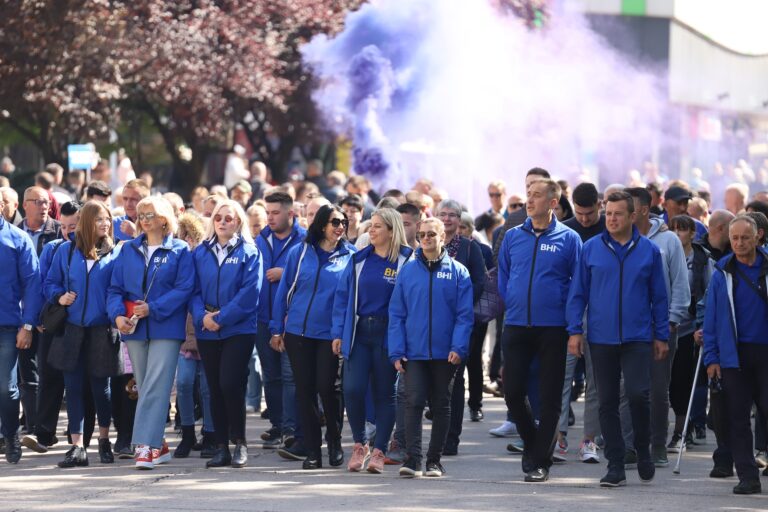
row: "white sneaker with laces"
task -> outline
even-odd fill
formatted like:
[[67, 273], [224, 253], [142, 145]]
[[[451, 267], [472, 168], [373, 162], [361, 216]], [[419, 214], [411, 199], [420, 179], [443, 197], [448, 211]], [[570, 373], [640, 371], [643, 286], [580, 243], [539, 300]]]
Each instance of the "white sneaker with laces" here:
[[598, 446], [592, 441], [585, 439], [581, 444], [579, 451], [580, 458], [582, 462], [587, 463], [599, 463], [600, 459], [599, 455], [597, 453]]
[[518, 432], [516, 426], [513, 422], [508, 421], [504, 421], [502, 425], [496, 428], [488, 430], [491, 436], [502, 438], [507, 437], [513, 437], [518, 435]]

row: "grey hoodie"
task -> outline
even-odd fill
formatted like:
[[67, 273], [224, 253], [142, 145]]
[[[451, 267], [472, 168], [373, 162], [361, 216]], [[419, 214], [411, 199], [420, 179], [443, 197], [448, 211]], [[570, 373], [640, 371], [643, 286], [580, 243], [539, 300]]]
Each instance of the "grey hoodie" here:
[[691, 299], [686, 259], [682, 244], [677, 236], [669, 230], [661, 217], [650, 217], [651, 228], [646, 236], [660, 248], [664, 265], [665, 282], [669, 301], [669, 321], [679, 324], [688, 317], [688, 309]]

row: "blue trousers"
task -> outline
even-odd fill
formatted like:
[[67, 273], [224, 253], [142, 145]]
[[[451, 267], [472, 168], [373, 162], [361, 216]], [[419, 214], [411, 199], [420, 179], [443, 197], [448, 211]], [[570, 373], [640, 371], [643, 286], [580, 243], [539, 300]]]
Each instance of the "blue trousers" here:
[[177, 397], [182, 426], [194, 426], [195, 422], [194, 409], [194, 389], [196, 378], [199, 378], [199, 392], [200, 400], [203, 411], [203, 431], [208, 432], [214, 432], [210, 401], [210, 392], [204, 370], [202, 361], [191, 358], [187, 359], [180, 354], [178, 360], [177, 373], [176, 377]]
[[19, 425], [19, 392], [17, 376], [18, 352], [16, 345], [16, 337], [19, 329], [14, 326], [9, 327], [3, 326], [0, 330], [0, 428], [4, 437], [12, 437], [16, 435]]
[[82, 434], [84, 429], [85, 405], [84, 395], [86, 382], [90, 387], [96, 409], [99, 427], [104, 428], [110, 426], [112, 414], [110, 379], [93, 377], [88, 375], [85, 363], [85, 350], [81, 350], [80, 356], [77, 365], [72, 372], [63, 372], [64, 381], [67, 399], [66, 406], [70, 433], [77, 434]]

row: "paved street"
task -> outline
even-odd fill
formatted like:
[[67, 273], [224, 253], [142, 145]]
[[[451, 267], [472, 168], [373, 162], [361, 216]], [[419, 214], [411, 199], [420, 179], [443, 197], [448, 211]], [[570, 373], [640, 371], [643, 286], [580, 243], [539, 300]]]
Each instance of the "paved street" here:
[[[699, 447], [684, 456], [681, 475], [672, 475], [672, 466], [659, 470], [653, 484], [641, 484], [635, 471], [628, 472], [628, 485], [624, 488], [609, 490], [599, 488], [597, 482], [605, 470], [604, 464], [588, 465], [575, 461], [580, 422], [572, 431], [569, 463], [553, 467], [551, 482], [541, 485], [523, 483], [519, 457], [507, 454], [505, 448], [508, 440], [490, 438], [486, 431], [503, 419], [503, 401], [486, 398], [486, 420], [480, 424], [466, 421], [459, 456], [443, 458], [448, 475], [441, 479], [404, 480], [397, 477], [397, 466], [387, 466], [385, 475], [351, 474], [342, 469], [325, 469], [313, 472], [301, 471], [299, 463], [281, 460], [275, 452], [262, 450], [252, 440], [249, 467], [242, 469], [205, 470], [203, 461], [197, 457], [173, 461], [150, 472], [140, 472], [132, 468], [132, 461], [118, 461], [113, 465], [100, 465], [95, 450], [90, 451], [91, 467], [61, 471], [54, 464], [62, 459], [66, 448], [62, 443], [43, 456], [26, 451], [18, 467], [0, 463], [0, 510], [167, 510], [277, 511], [348, 510], [511, 510], [574, 511], [768, 510], [768, 495], [737, 497], [730, 493], [736, 479], [713, 480], [706, 477], [710, 468], [709, 447]], [[267, 423], [251, 413], [248, 420], [249, 439], [256, 439]], [[344, 438], [347, 457], [350, 451], [350, 437]], [[175, 434], [169, 434], [169, 440], [176, 444]], [[580, 417], [581, 403], [575, 408]], [[715, 442], [709, 431], [709, 443]]]

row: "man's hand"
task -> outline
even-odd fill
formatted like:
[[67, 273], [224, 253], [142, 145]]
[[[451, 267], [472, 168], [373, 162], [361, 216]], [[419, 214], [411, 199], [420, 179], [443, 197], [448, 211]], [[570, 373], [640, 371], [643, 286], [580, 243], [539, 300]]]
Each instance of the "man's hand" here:
[[70, 291], [60, 296], [58, 301], [60, 305], [65, 306], [69, 306], [73, 304], [76, 299], [77, 295], [75, 292]]
[[117, 316], [116, 319], [116, 326], [122, 334], [129, 334], [131, 329], [133, 328], [133, 324], [130, 319], [125, 316]]
[[341, 348], [342, 340], [340, 339], [334, 339], [332, 342], [332, 349], [335, 355], [337, 355], [337, 356], [341, 354]]
[[203, 319], [203, 325], [204, 329], [212, 332], [216, 332], [220, 330], [221, 326], [213, 319], [214, 315], [218, 314], [218, 311], [214, 312], [210, 312], [206, 313]]
[[136, 304], [134, 308], [134, 315], [140, 319], [145, 318], [149, 316], [149, 308], [148, 303], [138, 300], [140, 301], [136, 301]]
[[664, 360], [668, 356], [669, 348], [668, 343], [664, 341], [654, 340], [653, 344], [654, 360], [659, 361]]
[[568, 342], [568, 353], [574, 356], [578, 357], [582, 357], [584, 353], [584, 336], [581, 334], [574, 334], [569, 337]]
[[137, 235], [137, 229], [136, 224], [126, 218], [121, 222], [120, 229], [124, 234], [133, 238]]
[[698, 346], [702, 346], [703, 344], [703, 329], [700, 329], [694, 332], [694, 341]]
[[402, 363], [408, 360], [404, 357], [395, 361], [394, 365], [396, 369], [399, 373], [404, 374], [406, 371]]
[[17, 341], [16, 345], [17, 349], [23, 350], [30, 349], [32, 342], [32, 331], [29, 331], [23, 328], [20, 328], [17, 334]]
[[458, 365], [461, 364], [461, 357], [455, 352], [451, 351], [448, 356], [448, 362], [454, 365]]
[[275, 283], [279, 282], [282, 276], [283, 272], [283, 268], [279, 267], [275, 267], [266, 271], [266, 275], [267, 279], [270, 283]]
[[281, 353], [285, 351], [285, 347], [284, 342], [282, 335], [273, 335], [270, 341], [270, 345], [272, 349], [276, 351]]
[[707, 368], [707, 374], [709, 378], [709, 379], [720, 378], [721, 378], [721, 366], [716, 363], [712, 363], [714, 364], [710, 364]]

